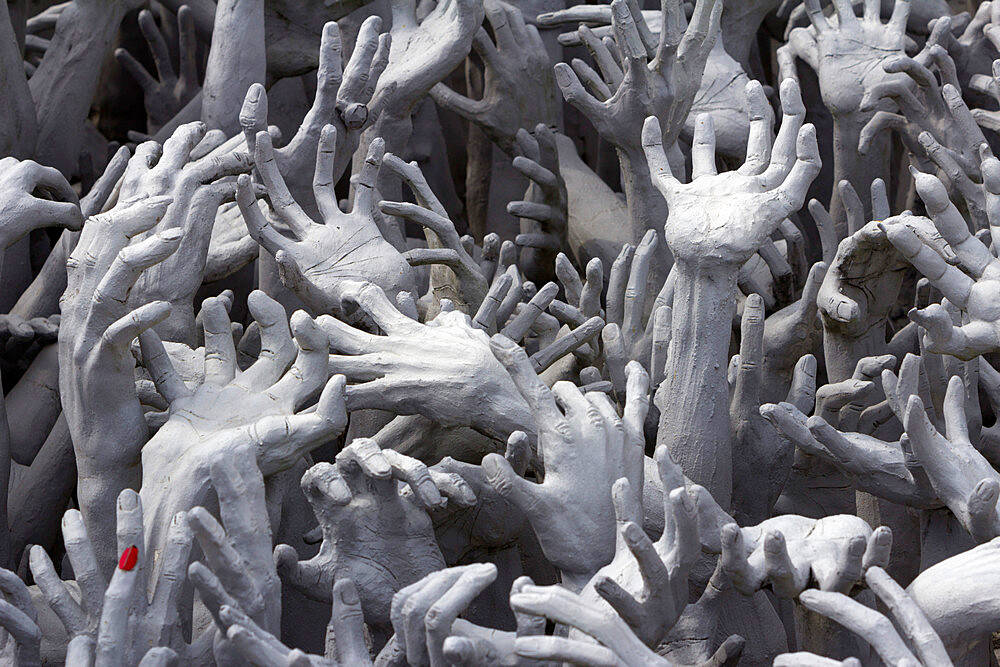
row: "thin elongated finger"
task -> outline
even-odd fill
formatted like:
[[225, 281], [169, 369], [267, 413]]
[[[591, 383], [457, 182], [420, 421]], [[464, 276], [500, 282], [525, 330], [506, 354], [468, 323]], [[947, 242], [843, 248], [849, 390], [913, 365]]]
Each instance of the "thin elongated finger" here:
[[722, 555], [721, 559], [723, 571], [728, 575], [737, 589], [746, 594], [751, 594], [756, 591], [759, 585], [759, 577], [754, 574], [747, 560], [746, 549], [740, 528], [735, 524], [723, 525], [721, 537]]
[[123, 48], [117, 48], [113, 54], [118, 62], [128, 73], [142, 89], [147, 94], [155, 89], [157, 85], [157, 81], [145, 68], [130, 52]]
[[742, 174], [755, 175], [762, 173], [770, 162], [772, 142], [772, 129], [771, 125], [772, 113], [761, 84], [755, 80], [751, 80], [746, 84], [745, 93], [747, 100], [747, 110], [750, 127], [745, 162], [737, 171]]
[[381, 288], [372, 283], [353, 283], [343, 289], [342, 299], [355, 303], [374, 321], [377, 326], [390, 335], [406, 335], [419, 330], [421, 325], [403, 314], [392, 303]]
[[537, 319], [548, 307], [558, 292], [558, 286], [553, 281], [543, 286], [520, 312], [500, 333], [511, 340], [518, 341], [522, 339]]
[[698, 0], [688, 26], [677, 48], [677, 59], [687, 65], [688, 72], [701, 71], [714, 43], [719, 30], [720, 20], [724, 3], [720, 0]]
[[916, 189], [934, 222], [936, 228], [955, 253], [962, 264], [975, 278], [979, 278], [983, 273], [996, 259], [985, 245], [969, 233], [968, 225], [957, 209], [951, 202], [944, 184], [939, 179], [932, 175], [912, 170]]
[[603, 79], [602, 83], [606, 82], [605, 88], [617, 89], [624, 76], [622, 70], [612, 56], [610, 51], [600, 38], [586, 25], [581, 25], [577, 31], [581, 41], [588, 50], [601, 71]]
[[895, 248], [919, 271], [950, 301], [960, 308], [965, 308], [974, 281], [957, 268], [947, 264], [939, 255], [921, 241], [913, 231], [901, 225], [890, 225], [883, 228], [886, 235]]
[[[125, 643], [129, 627], [128, 618], [135, 588], [139, 579], [139, 570], [134, 567], [135, 561], [127, 560], [124, 554], [109, 583], [104, 598], [104, 604], [98, 629], [95, 658], [99, 665], [125, 665]], [[137, 549], [133, 546], [128, 549]]]
[[471, 602], [497, 578], [497, 569], [495, 565], [486, 563], [478, 563], [468, 567], [456, 581], [429, 608], [424, 617], [427, 647], [431, 667], [443, 667], [448, 664], [443, 653], [443, 643], [452, 632], [452, 624]]
[[236, 352], [232, 334], [231, 322], [222, 301], [216, 297], [209, 297], [203, 301], [201, 311], [205, 341], [204, 368], [205, 382], [221, 387], [233, 380], [238, 370]]
[[364, 636], [364, 617], [356, 585], [349, 579], [338, 579], [333, 586], [333, 607], [329, 626], [336, 638], [336, 656], [339, 663], [344, 665], [363, 664], [370, 659]]
[[171, 305], [164, 301], [155, 301], [144, 305], [112, 323], [105, 331], [102, 338], [108, 345], [121, 348], [128, 346], [139, 334], [167, 319], [171, 311]]
[[288, 188], [275, 160], [275, 155], [270, 134], [265, 131], [259, 131], [256, 136], [255, 157], [256, 167], [267, 189], [272, 207], [298, 238], [303, 238], [308, 232], [313, 223], [294, 199]]
[[76, 602], [58, 576], [46, 551], [38, 545], [33, 545], [29, 552], [29, 566], [33, 577], [47, 603], [70, 634], [78, 634], [85, 631], [87, 627], [87, 618], [84, 612]]
[[793, 165], [783, 183], [776, 189], [784, 206], [783, 212], [787, 215], [799, 210], [804, 202], [809, 186], [821, 169], [821, 162], [816, 135], [816, 130], [812, 124], [806, 124], [800, 128], [796, 144], [796, 157]]
[[0, 600], [0, 627], [10, 633], [17, 645], [17, 665], [29, 666], [42, 664], [39, 653], [41, 638], [41, 632], [36, 622], [20, 609], [4, 600]]
[[241, 625], [237, 624], [231, 624], [226, 631], [226, 637], [236, 647], [246, 660], [252, 660], [258, 664], [273, 665], [286, 665], [288, 656], [280, 651], [260, 637]]
[[334, 168], [338, 136], [335, 125], [327, 124], [322, 129], [317, 147], [317, 155], [313, 180], [313, 191], [317, 206], [324, 220], [333, 220], [340, 212], [334, 187]]
[[152, 13], [148, 10], [144, 10], [139, 13], [138, 21], [140, 29], [150, 49], [158, 75], [161, 81], [172, 79], [176, 76], [172, 65], [166, 43], [160, 30], [157, 26]]
[[151, 329], [141, 333], [138, 338], [142, 355], [143, 364], [149, 373], [158, 391], [168, 402], [172, 402], [191, 393], [174, 367], [158, 335]]
[[291, 319], [291, 331], [298, 349], [296, 360], [285, 374], [271, 388], [269, 393], [296, 409], [321, 389], [328, 378], [328, 364], [329, 340], [321, 328], [302, 310], [294, 312]]
[[608, 286], [607, 305], [606, 312], [608, 321], [612, 323], [624, 323], [624, 300], [630, 268], [635, 249], [631, 244], [624, 244], [612, 265]]
[[780, 95], [782, 106], [782, 121], [773, 145], [770, 164], [758, 178], [764, 189], [770, 189], [785, 181], [796, 162], [796, 154], [798, 139], [805, 117], [805, 107], [801, 99], [801, 94], [798, 82], [793, 79], [785, 79], [780, 86]]
[[662, 142], [662, 134], [658, 119], [654, 116], [649, 116], [644, 122], [642, 132], [642, 146], [652, 178], [653, 183], [668, 201], [674, 190], [680, 183], [673, 174]]
[[764, 347], [763, 343], [764, 329], [764, 308], [763, 299], [758, 294], [751, 294], [746, 298], [741, 326], [740, 365], [734, 395], [739, 406], [746, 410], [756, 411], [760, 404], [760, 390], [763, 380]]
[[210, 476], [219, 501], [220, 516], [225, 526], [225, 537], [228, 543], [239, 548], [241, 555], [252, 563], [266, 562], [271, 555], [270, 539], [261, 540], [261, 536], [267, 534], [270, 528], [265, 514], [259, 513], [264, 501], [264, 483], [262, 475], [252, 457], [244, 455], [213, 460], [210, 466]]
[[624, 292], [624, 307], [622, 319], [622, 331], [626, 344], [630, 346], [642, 336], [644, 329], [642, 320], [646, 297], [648, 274], [658, 241], [655, 230], [648, 230], [635, 250], [629, 273], [628, 282]]
[[193, 540], [193, 535], [188, 525], [186, 512], [179, 512], [172, 518], [167, 534], [167, 545], [161, 558], [160, 572], [151, 604], [152, 618], [161, 619], [164, 625], [159, 629], [162, 634], [170, 629], [171, 610], [178, 604], [181, 593], [186, 581], [186, 572]]
[[695, 124], [694, 137], [691, 151], [692, 169], [692, 179], [717, 174], [716, 160], [715, 131], [712, 115], [708, 113], [698, 114]]
[[93, 617], [99, 616], [102, 608], [104, 595], [107, 583], [99, 568], [93, 547], [87, 535], [82, 516], [78, 510], [69, 510], [63, 515], [62, 526], [63, 541], [81, 593], [82, 604], [87, 614]]
[[125, 302], [132, 288], [144, 270], [161, 262], [174, 253], [180, 245], [183, 234], [181, 230], [176, 228], [162, 231], [139, 242], [121, 249], [95, 290], [95, 298]]
[[293, 242], [275, 229], [267, 220], [259, 208], [256, 194], [249, 175], [244, 174], [238, 177], [236, 195], [236, 200], [243, 217], [250, 236], [266, 250], [274, 256], [281, 250], [292, 252]]
[[[248, 577], [249, 571], [242, 556], [228, 540], [225, 530], [219, 524], [204, 508], [196, 507], [188, 512], [189, 525], [203, 552], [213, 578], [217, 579], [227, 597], [232, 596], [233, 602], [222, 599], [222, 603], [240, 607], [253, 615], [263, 609], [264, 601], [253, 582]], [[197, 585], [199, 578], [191, 568], [200, 563], [194, 563], [189, 569], [189, 575]]]
[[260, 290], [255, 290], [247, 297], [247, 306], [256, 323], [260, 325], [260, 351], [254, 364], [241, 375], [241, 382], [252, 388], [266, 388], [278, 380], [295, 358], [297, 350], [292, 338], [285, 310], [279, 303]]
[[421, 506], [427, 509], [442, 509], [446, 502], [431, 477], [427, 466], [417, 459], [403, 455], [391, 449], [386, 449], [381, 452], [393, 472], [394, 477], [406, 483], [410, 488]]
[[886, 526], [880, 526], [874, 530], [868, 540], [865, 552], [862, 561], [862, 570], [866, 572], [873, 567], [883, 568], [888, 565], [892, 543], [892, 532], [890, 528]]
[[377, 138], [369, 145], [369, 149], [356, 184], [356, 193], [352, 212], [371, 215], [375, 209], [374, 191], [378, 174], [381, 166], [385, 151], [385, 143], [381, 138]]
[[494, 355], [507, 370], [519, 391], [531, 410], [538, 424], [555, 424], [565, 419], [556, 405], [555, 400], [550, 390], [538, 376], [524, 350], [514, 342], [502, 335], [494, 335], [491, 339], [490, 346]]
[[[382, 21], [379, 16], [372, 16], [365, 19], [360, 28], [354, 49], [343, 71], [343, 81], [336, 92], [337, 98], [349, 102], [367, 103], [370, 99], [370, 94], [365, 98], [365, 88], [378, 51]], [[338, 49], [335, 55], [338, 67], [341, 56]]]
[[866, 572], [865, 579], [869, 586], [887, 606], [901, 631], [924, 664], [948, 664], [950, 659], [944, 645], [924, 613], [909, 595], [880, 567], [873, 567]]
[[800, 594], [799, 601], [807, 608], [837, 622], [863, 638], [870, 644], [887, 664], [921, 664], [901, 639], [890, 621], [886, 617], [843, 594], [810, 589]]
[[573, 664], [586, 665], [593, 667], [615, 667], [621, 664], [620, 658], [610, 649], [588, 642], [553, 636], [533, 636], [529, 637], [518, 637], [514, 644], [514, 650], [517, 655], [530, 660], [548, 660]]
[[577, 349], [588, 342], [602, 331], [605, 325], [604, 321], [599, 317], [594, 317], [589, 319], [583, 324], [569, 332], [566, 336], [559, 338], [550, 345], [531, 356], [530, 361], [533, 367], [539, 372], [543, 371], [564, 356]]

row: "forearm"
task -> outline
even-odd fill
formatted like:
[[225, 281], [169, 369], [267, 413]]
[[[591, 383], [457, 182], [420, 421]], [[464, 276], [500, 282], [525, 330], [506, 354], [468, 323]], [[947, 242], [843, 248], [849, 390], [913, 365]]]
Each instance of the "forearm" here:
[[223, 0], [216, 11], [213, 35], [213, 47], [210, 51], [204, 81], [201, 111], [201, 118], [209, 129], [222, 129], [229, 137], [240, 132], [239, 115], [247, 91], [253, 83], [265, 83], [266, 71], [266, 61], [263, 0]]
[[10, 391], [7, 400], [9, 414], [14, 415], [14, 420], [9, 419], [11, 455], [18, 464], [30, 466], [62, 410], [59, 395], [58, 377], [59, 373], [57, 346], [49, 345], [41, 350], [18, 382]]
[[673, 269], [677, 274], [673, 312], [671, 344], [668, 355], [666, 376], [661, 386], [660, 419], [656, 445], [666, 445], [688, 478], [706, 488], [724, 510], [730, 506], [732, 486], [732, 464], [727, 367], [738, 267], [731, 266], [697, 267], [679, 261]]
[[21, 159], [33, 158], [37, 129], [37, 122], [34, 104], [25, 74], [20, 42], [16, 36], [8, 9], [8, 3], [4, 2], [0, 8], [0, 81], [0, 89], [5, 93], [0, 98], [0, 155], [17, 157]]
[[66, 261], [80, 234], [66, 230], [55, 245], [38, 274], [11, 309], [11, 314], [19, 315], [27, 320], [37, 317], [47, 317], [60, 312], [59, 300], [67, 286]]
[[873, 139], [866, 154], [860, 154], [858, 148], [862, 130], [873, 115], [859, 112], [851, 115], [834, 117], [834, 184], [831, 200], [830, 212], [840, 239], [847, 236], [846, 212], [840, 197], [838, 184], [844, 180], [848, 181], [860, 196], [865, 209], [867, 222], [871, 215], [871, 199], [863, 195], [870, 191], [872, 181], [878, 177], [889, 183], [889, 163], [891, 148], [888, 132], [882, 132]]
[[125, 3], [114, 0], [102, 0], [98, 2], [74, 2], [64, 10], [59, 19], [54, 36], [42, 62], [29, 82], [30, 91], [37, 105], [38, 138], [36, 145], [35, 159], [41, 163], [55, 167], [67, 175], [75, 171], [83, 136], [83, 125], [88, 116], [98, 84], [103, 64], [109, 54], [122, 19], [128, 8]]

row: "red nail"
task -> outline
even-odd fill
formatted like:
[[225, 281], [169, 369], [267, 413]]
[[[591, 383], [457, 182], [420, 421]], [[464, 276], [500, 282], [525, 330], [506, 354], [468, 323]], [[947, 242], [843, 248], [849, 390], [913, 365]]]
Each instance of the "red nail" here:
[[118, 567], [123, 570], [128, 571], [132, 570], [137, 563], [138, 557], [138, 551], [137, 547], [133, 545], [123, 551], [119, 561]]

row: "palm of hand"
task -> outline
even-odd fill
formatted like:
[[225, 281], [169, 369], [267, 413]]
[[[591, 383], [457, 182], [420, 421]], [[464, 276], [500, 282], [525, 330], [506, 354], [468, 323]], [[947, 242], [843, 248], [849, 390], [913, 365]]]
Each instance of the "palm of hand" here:
[[409, 265], [400, 253], [387, 241], [383, 238], [373, 220], [369, 218], [359, 223], [356, 219], [360, 212], [319, 224], [310, 225], [297, 244], [285, 251], [292, 255], [302, 274], [321, 294], [336, 295], [340, 292], [340, 285], [346, 279], [357, 279], [359, 270], [364, 271], [365, 279], [378, 285], [390, 296], [411, 289], [412, 273]]
[[862, 22], [858, 31], [830, 30], [820, 33], [816, 38], [818, 50], [819, 78], [823, 102], [834, 116], [843, 116], [859, 111], [864, 93], [875, 84], [897, 75], [888, 75], [882, 67], [888, 60], [905, 55], [901, 38], [888, 32], [881, 24], [877, 26]]
[[394, 112], [405, 111], [450, 71], [467, 55], [473, 35], [483, 18], [482, 4], [474, 11], [462, 0], [443, 0], [417, 25], [415, 12], [394, 12], [393, 23], [390, 31], [393, 46], [390, 52], [389, 62], [380, 80], [379, 89], [389, 91], [395, 85], [393, 97], [402, 103]]
[[702, 176], [685, 185], [681, 185], [667, 199], [670, 211], [665, 230], [666, 239], [675, 258], [701, 262], [710, 261], [726, 264], [742, 264], [750, 258], [764, 240], [763, 230], [769, 230], [774, 226], [770, 222], [784, 217], [787, 206], [774, 190], [767, 190], [757, 177], [732, 171], [714, 175]]

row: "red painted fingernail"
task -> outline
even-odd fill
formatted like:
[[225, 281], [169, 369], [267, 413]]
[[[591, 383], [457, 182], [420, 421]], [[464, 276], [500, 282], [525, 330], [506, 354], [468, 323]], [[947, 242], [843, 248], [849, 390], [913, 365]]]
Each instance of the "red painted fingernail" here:
[[132, 570], [137, 563], [138, 557], [138, 551], [137, 547], [133, 545], [123, 551], [119, 561], [118, 567], [123, 570], [128, 571]]

